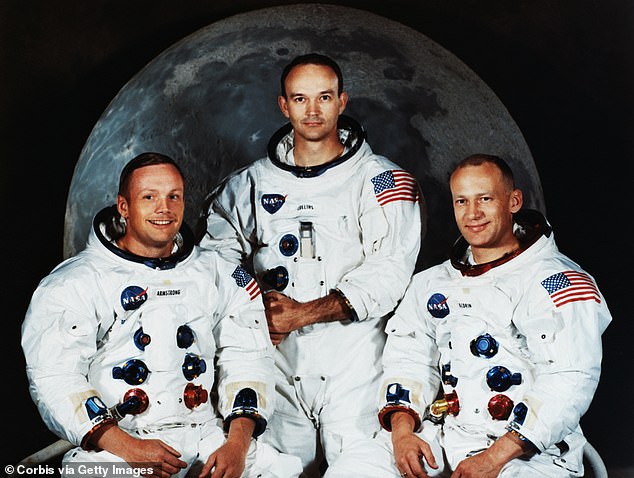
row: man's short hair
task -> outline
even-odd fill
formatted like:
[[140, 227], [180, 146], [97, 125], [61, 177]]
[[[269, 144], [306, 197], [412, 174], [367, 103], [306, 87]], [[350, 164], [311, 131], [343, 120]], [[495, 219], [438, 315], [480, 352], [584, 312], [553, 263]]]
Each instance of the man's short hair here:
[[143, 167], [148, 166], [164, 164], [169, 164], [175, 167], [184, 182], [184, 176], [182, 171], [178, 165], [173, 159], [166, 155], [154, 152], [144, 152], [135, 157], [125, 165], [120, 175], [118, 194], [126, 198], [129, 191], [129, 185], [131, 176], [134, 171]]
[[338, 78], [338, 95], [341, 95], [343, 91], [343, 77], [342, 70], [336, 62], [328, 56], [316, 53], [310, 53], [295, 57], [291, 62], [286, 65], [282, 72], [281, 79], [281, 96], [286, 97], [285, 80], [293, 68], [300, 65], [306, 65], [310, 64], [315, 65], [322, 65], [331, 68]]
[[468, 166], [479, 166], [483, 164], [488, 163], [495, 165], [501, 172], [504, 180], [511, 189], [515, 189], [515, 181], [513, 171], [505, 160], [497, 156], [488, 154], [479, 153], [468, 156], [457, 164], [451, 173], [450, 177], [458, 170]]

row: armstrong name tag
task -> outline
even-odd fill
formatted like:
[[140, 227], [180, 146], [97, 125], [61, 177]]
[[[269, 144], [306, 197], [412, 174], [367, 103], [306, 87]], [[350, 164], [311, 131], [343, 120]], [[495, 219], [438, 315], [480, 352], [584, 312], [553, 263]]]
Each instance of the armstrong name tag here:
[[156, 300], [167, 301], [176, 301], [180, 302], [183, 298], [187, 296], [187, 286], [183, 284], [176, 285], [165, 285], [155, 286], [152, 288], [150, 290], [151, 297]]

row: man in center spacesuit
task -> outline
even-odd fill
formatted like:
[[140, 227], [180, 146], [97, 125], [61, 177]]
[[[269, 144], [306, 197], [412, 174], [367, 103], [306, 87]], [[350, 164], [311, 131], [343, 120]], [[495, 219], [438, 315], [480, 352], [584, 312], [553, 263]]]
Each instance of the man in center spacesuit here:
[[[91, 464], [117, 466], [106, 472], [135, 476], [134, 466], [150, 477], [184, 476], [191, 468], [205, 478], [271, 477], [294, 478], [300, 473], [298, 458], [285, 456], [252, 438], [262, 434], [272, 409], [272, 358], [259, 287], [245, 270], [195, 246], [192, 233], [184, 223], [184, 181], [180, 169], [169, 157], [156, 153], [144, 153], [131, 160], [122, 171], [116, 205], [105, 208], [96, 215], [86, 249], [61, 264], [40, 283], [33, 296], [21, 330], [31, 394], [48, 428], [77, 447], [67, 453], [62, 461], [65, 476], [90, 476]], [[217, 404], [212, 399], [212, 388], [217, 391]]]
[[263, 438], [279, 450], [302, 458], [305, 478], [317, 476], [324, 470], [319, 459], [320, 447], [329, 465], [352, 443], [377, 431], [375, 400], [381, 368], [379, 363], [385, 339], [385, 319], [401, 298], [413, 272], [421, 242], [421, 215], [419, 187], [413, 176], [394, 163], [372, 152], [357, 121], [342, 115], [348, 100], [339, 66], [329, 58], [315, 53], [297, 57], [282, 71], [279, 107], [289, 121], [269, 141], [268, 156], [231, 175], [210, 195], [206, 234], [200, 245], [220, 250], [222, 254], [254, 271], [263, 293], [271, 340], [276, 346], [276, 411]]
[[480, 154], [464, 159], [449, 178], [455, 219], [462, 236], [452, 250], [451, 259], [415, 275], [402, 302], [386, 327], [388, 337], [383, 358], [384, 372], [379, 419], [384, 429], [372, 442], [359, 443], [357, 449], [339, 462], [333, 477], [387, 478], [392, 477], [425, 478], [429, 476], [530, 478], [583, 476], [582, 456], [585, 440], [578, 422], [589, 406], [599, 381], [602, 354], [601, 336], [612, 318], [594, 279], [557, 249], [551, 228], [538, 211], [522, 210], [522, 192], [514, 187], [512, 171], [499, 157]]

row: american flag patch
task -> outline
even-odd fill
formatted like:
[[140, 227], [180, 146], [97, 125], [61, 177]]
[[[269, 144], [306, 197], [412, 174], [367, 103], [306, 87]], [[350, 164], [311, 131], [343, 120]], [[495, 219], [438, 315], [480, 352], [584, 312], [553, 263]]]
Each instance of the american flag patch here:
[[403, 201], [418, 202], [419, 198], [419, 194], [417, 184], [415, 178], [409, 173], [403, 170], [388, 170], [370, 179], [374, 186], [374, 192], [378, 201], [381, 206], [388, 204], [395, 201]]
[[248, 293], [251, 300], [255, 299], [260, 293], [260, 289], [257, 283], [247, 271], [241, 266], [237, 266], [233, 273], [231, 275], [234, 279], [239, 287], [245, 288]]
[[572, 302], [593, 300], [599, 303], [601, 302], [598, 290], [593, 280], [586, 274], [582, 272], [572, 271], [565, 271], [550, 276], [541, 282], [541, 284], [549, 294], [555, 306], [559, 307]]

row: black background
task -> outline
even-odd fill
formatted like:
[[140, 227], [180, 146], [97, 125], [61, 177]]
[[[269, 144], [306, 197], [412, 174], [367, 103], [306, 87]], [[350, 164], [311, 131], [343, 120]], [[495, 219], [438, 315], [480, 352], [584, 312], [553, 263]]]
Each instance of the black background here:
[[[559, 248], [595, 276], [611, 310], [614, 320], [604, 335], [603, 377], [591, 406], [581, 426], [610, 469], [634, 465], [632, 398], [632, 320], [625, 307], [632, 292], [630, 239], [632, 227], [634, 185], [632, 179], [634, 83], [634, 1], [477, 0], [433, 1], [392, 0], [379, 3], [352, 1], [327, 2], [370, 11], [412, 27], [448, 49], [479, 75], [503, 102], [526, 138], [541, 178], [549, 220], [553, 224]], [[21, 324], [30, 296], [39, 281], [61, 260], [66, 197], [79, 153], [101, 113], [126, 82], [163, 50], [198, 29], [229, 16], [261, 8], [302, 2], [225, 0], [45, 1], [0, 0], [0, 174], [3, 192], [2, 298], [6, 336], [2, 362], [4, 435], [0, 465], [12, 464], [56, 439], [47, 431], [30, 399], [19, 342]]]

